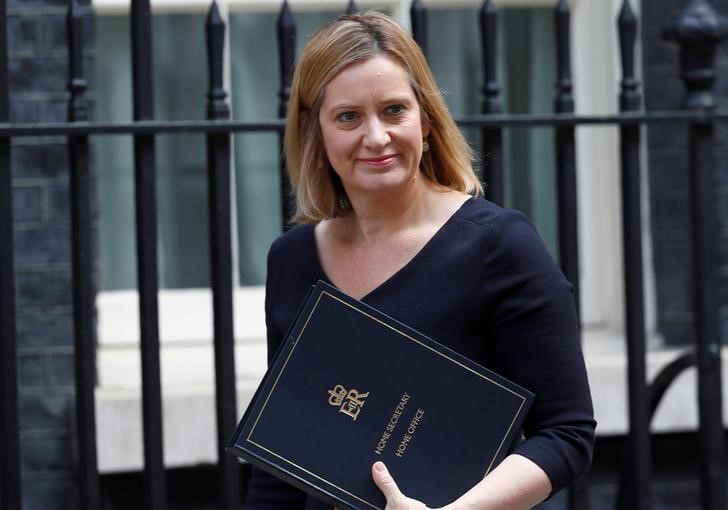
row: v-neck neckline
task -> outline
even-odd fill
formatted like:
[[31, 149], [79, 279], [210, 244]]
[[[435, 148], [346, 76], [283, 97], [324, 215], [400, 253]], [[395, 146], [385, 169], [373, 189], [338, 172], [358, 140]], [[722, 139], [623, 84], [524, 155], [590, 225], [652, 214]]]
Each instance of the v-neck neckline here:
[[[377, 293], [383, 288], [388, 286], [394, 281], [400, 278], [403, 273], [407, 271], [431, 250], [438, 238], [442, 237], [447, 229], [453, 222], [456, 217], [460, 215], [464, 208], [473, 202], [477, 198], [471, 196], [461, 204], [411, 258], [391, 275], [358, 299], [360, 301], [367, 301], [372, 296]], [[330, 284], [338, 288], [326, 272], [321, 261], [315, 234], [315, 227], [313, 224], [309, 230], [310, 241], [313, 252], [313, 256], [319, 272], [325, 282]]]

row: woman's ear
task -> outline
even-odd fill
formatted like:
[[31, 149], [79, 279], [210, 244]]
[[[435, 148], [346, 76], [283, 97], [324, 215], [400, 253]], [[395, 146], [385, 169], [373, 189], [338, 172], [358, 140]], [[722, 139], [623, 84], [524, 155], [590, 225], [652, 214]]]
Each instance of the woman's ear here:
[[420, 113], [421, 117], [421, 125], [422, 137], [425, 138], [429, 137], [431, 125], [428, 116], [421, 107]]

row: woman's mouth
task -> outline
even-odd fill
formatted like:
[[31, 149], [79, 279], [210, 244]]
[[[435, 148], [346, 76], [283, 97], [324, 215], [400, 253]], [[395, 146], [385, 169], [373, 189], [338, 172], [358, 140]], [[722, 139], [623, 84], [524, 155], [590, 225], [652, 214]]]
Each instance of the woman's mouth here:
[[383, 167], [388, 165], [396, 159], [396, 155], [387, 155], [378, 157], [370, 158], [360, 158], [360, 161], [365, 164], [371, 166], [379, 167]]

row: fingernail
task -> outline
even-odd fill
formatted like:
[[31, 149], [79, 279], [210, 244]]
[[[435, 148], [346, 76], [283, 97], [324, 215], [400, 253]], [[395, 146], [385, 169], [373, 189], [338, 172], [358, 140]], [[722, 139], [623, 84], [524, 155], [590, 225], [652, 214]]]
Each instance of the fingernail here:
[[380, 472], [385, 471], [385, 466], [382, 462], [378, 461], [379, 462], [376, 462], [374, 466], [375, 470], [379, 471]]

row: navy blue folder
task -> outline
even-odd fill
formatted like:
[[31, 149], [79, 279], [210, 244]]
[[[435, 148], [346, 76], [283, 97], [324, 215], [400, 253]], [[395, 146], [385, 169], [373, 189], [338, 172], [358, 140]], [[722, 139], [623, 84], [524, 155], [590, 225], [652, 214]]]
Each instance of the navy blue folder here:
[[379, 459], [385, 462], [402, 492], [435, 508], [451, 502], [475, 485], [503, 458], [520, 435], [521, 423], [534, 397], [532, 393], [373, 308], [350, 297], [325, 282], [318, 282], [309, 294], [230, 441], [228, 451], [332, 505], [346, 509], [384, 509], [385, 499], [371, 479], [371, 465]]

